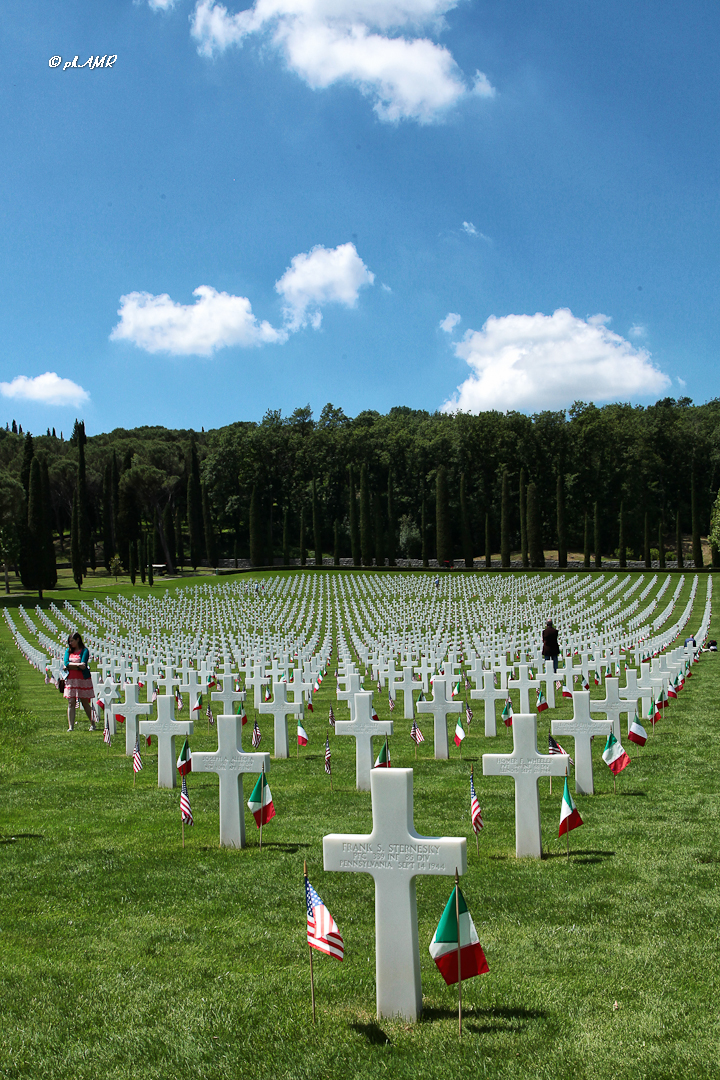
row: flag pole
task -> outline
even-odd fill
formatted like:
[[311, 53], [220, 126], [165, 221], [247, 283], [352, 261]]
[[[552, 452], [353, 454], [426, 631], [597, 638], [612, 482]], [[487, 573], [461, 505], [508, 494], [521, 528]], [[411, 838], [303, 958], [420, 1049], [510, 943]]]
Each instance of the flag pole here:
[[462, 988], [461, 965], [460, 923], [459, 922], [459, 877], [457, 867], [455, 873], [455, 901], [456, 915], [457, 937], [458, 988], [458, 1033], [460, 1039], [462, 1034]]
[[[311, 998], [312, 1006], [313, 1023], [317, 1022], [316, 1021], [315, 995], [314, 990], [314, 982], [312, 946], [308, 943], [310, 963]], [[305, 860], [304, 863], [304, 883], [307, 891], [307, 865]]]
[[182, 845], [183, 851], [185, 848], [185, 826], [184, 819], [181, 819], [182, 823]]
[[[478, 832], [473, 827], [475, 832], [476, 840], [476, 853], [479, 858], [479, 839]], [[474, 764], [471, 768], [471, 782], [474, 787]], [[472, 818], [472, 811], [471, 816]]]
[[261, 804], [260, 811], [260, 827], [259, 850], [262, 851], [262, 837], [263, 815], [264, 789], [264, 761], [263, 759], [261, 774], [261, 795], [260, 800]]
[[[566, 848], [567, 858], [569, 861], [569, 827], [566, 831]], [[569, 761], [566, 765], [566, 782], [569, 775]]]

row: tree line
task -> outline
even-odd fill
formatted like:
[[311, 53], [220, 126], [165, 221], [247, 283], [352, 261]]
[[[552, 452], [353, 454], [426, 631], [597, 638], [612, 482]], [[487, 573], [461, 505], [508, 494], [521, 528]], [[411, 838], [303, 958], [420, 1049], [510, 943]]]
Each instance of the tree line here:
[[[701, 536], [708, 534], [720, 479], [720, 400], [694, 406], [688, 398], [666, 398], [650, 406], [574, 404], [568, 412], [445, 414], [399, 407], [386, 414], [366, 410], [352, 419], [329, 403], [315, 419], [308, 405], [287, 416], [270, 409], [260, 423], [239, 422], [208, 432], [147, 427], [86, 437], [84, 423], [77, 419], [70, 439], [0, 429], [0, 551], [6, 567], [17, 567], [27, 588], [53, 588], [57, 557], [70, 559], [77, 584], [98, 563], [144, 577], [158, 562], [174, 569], [218, 564], [220, 559], [249, 559], [253, 565], [350, 557], [356, 565], [393, 564], [399, 557], [487, 565], [498, 550], [505, 566], [515, 551], [527, 567], [543, 566], [545, 548], [557, 549], [561, 567], [569, 551], [582, 552], [586, 566], [599, 566], [604, 558], [660, 560], [688, 557], [702, 565]], [[682, 538], [690, 535], [690, 549], [684, 557]]]

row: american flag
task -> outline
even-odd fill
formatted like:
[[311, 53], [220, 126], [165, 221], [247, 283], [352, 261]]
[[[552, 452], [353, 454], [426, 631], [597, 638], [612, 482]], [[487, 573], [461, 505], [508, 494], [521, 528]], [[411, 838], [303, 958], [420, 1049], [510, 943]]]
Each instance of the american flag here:
[[416, 721], [413, 721], [410, 734], [411, 738], [417, 745], [424, 741], [424, 737]]
[[395, 708], [395, 699], [391, 697], [389, 699], [389, 706], [390, 712], [393, 712]]
[[133, 753], [133, 768], [135, 774], [142, 770], [143, 766], [139, 747], [139, 743], [136, 739], [136, 741]]
[[468, 702], [466, 702], [466, 707], [465, 711], [467, 724], [470, 725], [473, 719], [473, 713], [470, 707]]
[[206, 710], [206, 717], [211, 725], [214, 723], [214, 716], [211, 707], [209, 703]]
[[328, 720], [333, 729], [335, 728], [335, 718], [332, 706], [330, 706]]
[[329, 776], [331, 773], [331, 752], [329, 744], [329, 735], [326, 736], [325, 759], [325, 771]]
[[574, 765], [573, 760], [556, 740], [549, 733], [549, 755], [561, 755], [568, 756], [570, 765]]
[[108, 748], [111, 744], [111, 737], [110, 733], [109, 724], [106, 722], [104, 729], [104, 733], [103, 737], [104, 743], [108, 745]]
[[181, 819], [183, 823], [192, 826], [194, 822], [189, 800], [187, 788], [186, 776], [183, 774], [182, 779], [181, 796], [180, 801]]
[[157, 694], [157, 689], [154, 689], [152, 695], [151, 701], [154, 703], [157, 701], [158, 693]]
[[378, 693], [381, 693], [382, 689], [381, 683], [379, 679], [378, 679], [377, 683], [377, 687]]
[[307, 910], [307, 940], [310, 947], [341, 960], [344, 958], [344, 943], [337, 926], [332, 916], [305, 876], [305, 886]]
[[471, 818], [473, 830], [477, 835], [484, 826], [482, 818], [481, 811], [474, 786], [474, 777], [471, 773], [471, 785], [470, 789], [471, 805]]
[[182, 694], [178, 691], [176, 691], [175, 696], [175, 701], [178, 711], [181, 711], [183, 707], [183, 701]]
[[258, 724], [257, 720], [255, 720], [252, 735], [251, 742], [252, 746], [256, 749], [260, 745], [261, 739], [261, 733]]

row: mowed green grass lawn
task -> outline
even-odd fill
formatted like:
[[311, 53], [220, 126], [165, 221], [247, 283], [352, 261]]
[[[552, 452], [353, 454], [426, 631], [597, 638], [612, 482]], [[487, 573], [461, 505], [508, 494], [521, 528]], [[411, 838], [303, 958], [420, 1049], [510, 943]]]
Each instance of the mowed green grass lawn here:
[[[490, 965], [490, 974], [465, 983], [463, 1041], [457, 1039], [457, 989], [446, 987], [427, 950], [452, 886], [449, 878], [416, 879], [424, 1005], [421, 1022], [375, 1021], [374, 886], [368, 875], [322, 872], [322, 836], [333, 831], [364, 833], [371, 829], [370, 796], [354, 791], [354, 741], [331, 736], [334, 793], [322, 766], [328, 707], [342, 718], [333, 676], [326, 679], [306, 723], [311, 743], [288, 761], [273, 761], [269, 778], [278, 816], [265, 828], [261, 853], [253, 818], [245, 812], [249, 846], [241, 852], [218, 848], [218, 778], [191, 773], [188, 786], [195, 820], [182, 851], [178, 791], [158, 791], [154, 745], [135, 784], [121, 735], [109, 749], [82, 723], [69, 735], [61, 697], [23, 658], [0, 620], [0, 1077], [279, 1078], [360, 1077], [714, 1077], [718, 1076], [720, 964], [718, 942], [720, 903], [718, 658], [706, 654], [643, 750], [626, 743], [632, 761], [612, 793], [612, 776], [601, 761], [602, 739], [594, 742], [596, 796], [577, 799], [585, 824], [570, 835], [570, 859], [557, 835], [562, 784], [541, 782], [543, 860], [515, 860], [513, 782], [482, 777], [481, 753], [511, 749], [509, 734], [485, 740], [480, 702], [461, 757], [453, 745], [449, 762], [433, 761], [431, 722], [421, 720], [426, 740], [415, 759], [407, 721], [395, 709], [392, 766], [415, 767], [415, 826], [422, 835], [467, 835], [468, 871], [461, 883]], [[315, 954], [317, 1025], [311, 1021], [302, 860], [346, 940], [344, 963]], [[469, 819], [469, 767], [473, 762], [485, 824], [478, 857]], [[191, 742], [194, 750], [214, 749], [215, 737], [202, 719]], [[539, 747], [545, 751], [550, 718], [572, 714], [565, 704], [539, 718]], [[699, 623], [706, 594], [702, 577], [690, 630]], [[262, 749], [272, 751], [272, 721], [262, 718]], [[389, 716], [385, 692], [379, 716]]]

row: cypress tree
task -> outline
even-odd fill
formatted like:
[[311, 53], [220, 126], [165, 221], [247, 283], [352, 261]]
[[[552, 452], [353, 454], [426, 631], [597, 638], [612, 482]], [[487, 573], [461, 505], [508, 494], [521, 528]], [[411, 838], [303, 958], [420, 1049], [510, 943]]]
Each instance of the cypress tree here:
[[501, 567], [505, 569], [510, 567], [510, 548], [509, 525], [509, 481], [507, 469], [503, 469], [502, 477], [501, 500]]
[[136, 576], [136, 548], [137, 546], [136, 541], [132, 540], [130, 544], [129, 549], [129, 574], [132, 585], [135, 586]]
[[460, 500], [462, 543], [463, 555], [464, 563], [466, 568], [472, 568], [474, 564], [469, 514], [468, 509], [465, 476], [464, 471], [460, 477]]
[[29, 498], [29, 490], [31, 465], [34, 455], [34, 445], [32, 436], [29, 431], [25, 437], [23, 445], [23, 455], [20, 476], [21, 482], [25, 491], [26, 498]]
[[651, 569], [651, 564], [650, 532], [649, 529], [649, 516], [646, 510], [644, 517], [644, 564], [646, 569]]
[[545, 563], [544, 556], [541, 524], [537, 496], [536, 485], [531, 482], [527, 489], [527, 520], [529, 555], [530, 564], [534, 568], [543, 567]]
[[720, 550], [715, 544], [711, 544], [711, 555], [712, 567], [715, 569], [720, 567]]
[[266, 543], [264, 555], [265, 561], [265, 565], [272, 567], [274, 563], [273, 528], [273, 499], [270, 493], [267, 517], [266, 538]]
[[658, 529], [658, 547], [659, 569], [666, 569], [665, 541], [663, 522], [662, 517], [660, 518]]
[[594, 519], [594, 537], [595, 559], [595, 569], [601, 569], [602, 565], [602, 560], [600, 540], [600, 530], [599, 507], [597, 500], [594, 504], [594, 511], [593, 515]]
[[154, 585], [154, 575], [152, 561], [148, 560], [148, 586], [151, 587]]
[[282, 538], [283, 552], [283, 565], [287, 567], [290, 565], [290, 550], [289, 527], [289, 511], [287, 506], [285, 506], [283, 512], [283, 534]]
[[627, 565], [626, 554], [625, 529], [624, 512], [624, 500], [621, 500], [620, 504], [619, 519], [619, 567], [624, 569]]
[[112, 466], [109, 459], [105, 467], [103, 475], [102, 504], [103, 548], [103, 564], [109, 574], [110, 571], [110, 561], [114, 553], [113, 531], [112, 492]]
[[188, 471], [187, 502], [187, 515], [189, 538], [190, 562], [194, 570], [201, 563], [204, 539], [202, 496], [197, 450], [193, 438], [190, 451], [190, 463]]
[[353, 466], [351, 464], [348, 468], [349, 500], [349, 522], [352, 558], [354, 566], [361, 566], [361, 550], [357, 519], [357, 508]]
[[695, 569], [704, 567], [703, 559], [698, 510], [696, 496], [695, 472], [693, 467], [691, 478], [691, 515], [692, 537], [693, 560]]
[[589, 518], [587, 510], [585, 508], [584, 517], [584, 568], [589, 570], [591, 563], [590, 541], [589, 528]]
[[676, 515], [676, 541], [677, 563], [677, 567], [681, 569], [684, 565], [683, 552], [683, 542], [681, 528], [681, 522], [680, 511], [678, 508]]
[[202, 496], [202, 509], [206, 556], [210, 567], [217, 567], [218, 563], [218, 551], [217, 540], [213, 525], [207, 489], [203, 483], [201, 492]]
[[26, 552], [26, 579], [24, 583], [28, 589], [37, 590], [41, 600], [45, 581], [46, 548], [45, 519], [42, 492], [42, 484], [40, 466], [37, 458], [33, 457], [31, 463], [28, 496], [28, 508]]
[[451, 542], [447, 474], [446, 468], [442, 463], [436, 470], [436, 550], [438, 565], [442, 566], [451, 561]]
[[165, 543], [170, 564], [168, 568], [171, 573], [174, 572], [177, 562], [177, 554], [175, 528], [173, 511], [169, 502], [164, 509], [163, 514], [163, 530], [165, 538]]
[[567, 546], [565, 520], [565, 505], [564, 478], [562, 473], [559, 473], [557, 480], [557, 493], [556, 497], [557, 505], [558, 558], [558, 567], [562, 569], [567, 568]]
[[302, 567], [306, 565], [307, 554], [305, 544], [305, 510], [304, 506], [301, 506], [300, 515], [300, 533], [299, 537], [300, 559], [300, 564]]
[[84, 565], [80, 544], [80, 534], [79, 519], [80, 515], [78, 490], [77, 485], [74, 491], [71, 524], [71, 562], [73, 578], [79, 590], [81, 589], [83, 577]]
[[249, 511], [249, 538], [250, 560], [252, 566], [262, 566], [262, 551], [261, 538], [259, 498], [256, 484], [254, 484], [252, 490]]
[[182, 572], [185, 560], [183, 539], [182, 530], [182, 517], [179, 505], [175, 508], [175, 537], [176, 541], [177, 565]]
[[339, 522], [337, 518], [334, 519], [333, 536], [333, 566], [340, 566], [340, 555], [339, 532]]
[[370, 566], [373, 560], [372, 551], [372, 530], [368, 472], [367, 466], [364, 462], [361, 466], [360, 479], [360, 538], [361, 556], [363, 565]]
[[146, 566], [147, 562], [146, 551], [146, 546], [144, 533], [141, 533], [138, 542], [138, 561], [142, 585], [145, 584], [146, 578]]
[[119, 512], [119, 470], [115, 451], [113, 451], [111, 462], [111, 472], [112, 524], [112, 543], [113, 553], [117, 553], [118, 549], [118, 545], [117, 524]]
[[429, 561], [427, 543], [426, 499], [425, 491], [423, 486], [421, 505], [421, 549], [422, 567], [429, 567]]
[[385, 562], [384, 545], [384, 534], [380, 496], [378, 492], [374, 492], [373, 499], [374, 544], [375, 556], [375, 561], [377, 566], [384, 566]]
[[313, 534], [315, 557], [315, 566], [322, 566], [322, 547], [320, 517], [317, 490], [316, 478], [313, 476], [312, 485], [312, 512]]
[[45, 534], [44, 553], [44, 589], [55, 589], [57, 582], [57, 569], [52, 527], [53, 515], [50, 488], [49, 473], [47, 461], [43, 460], [41, 464], [41, 483]]
[[75, 434], [78, 448], [78, 479], [79, 521], [79, 532], [82, 556], [85, 567], [89, 559], [91, 543], [89, 505], [87, 492], [86, 475], [85, 449], [86, 439], [84, 421], [76, 422], [76, 430]]
[[529, 567], [528, 547], [527, 524], [526, 478], [524, 466], [520, 471], [519, 494], [520, 528], [521, 550], [521, 556], [523, 569]]
[[492, 567], [492, 550], [491, 543], [490, 520], [489, 512], [486, 512], [485, 517], [485, 567], [489, 569]]
[[397, 541], [397, 525], [395, 508], [393, 475], [391, 466], [388, 470], [387, 513], [387, 553], [389, 566], [396, 566]]

